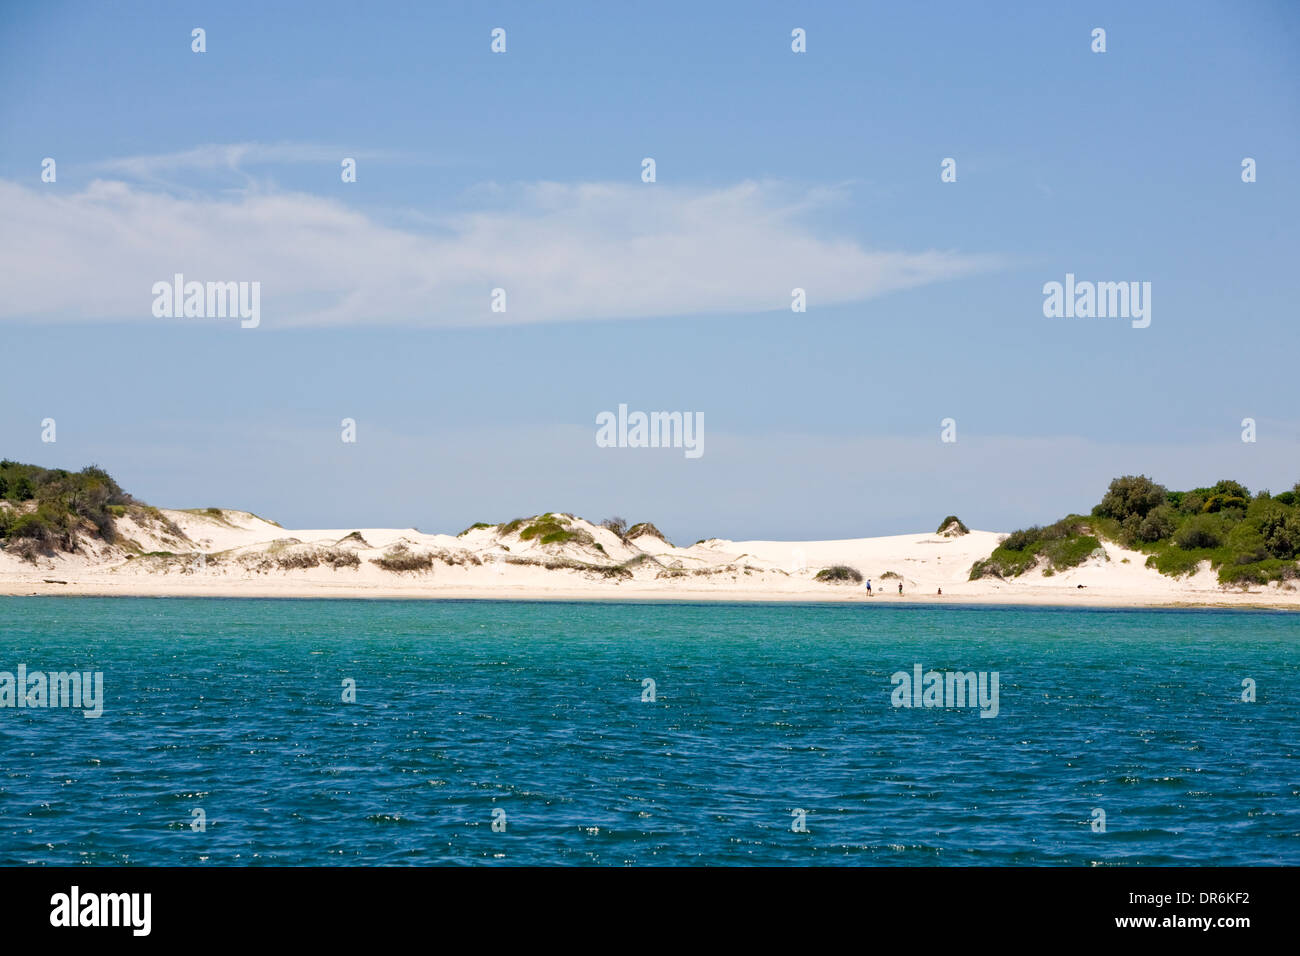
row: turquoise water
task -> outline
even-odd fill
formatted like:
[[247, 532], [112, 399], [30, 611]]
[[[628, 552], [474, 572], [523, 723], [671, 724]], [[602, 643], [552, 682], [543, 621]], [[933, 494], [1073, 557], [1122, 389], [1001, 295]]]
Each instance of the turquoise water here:
[[[1135, 611], [876, 606], [0, 598], [0, 670], [102, 670], [105, 702], [98, 720], [73, 709], [0, 709], [0, 864], [433, 864], [1300, 864], [1300, 706], [1296, 690], [1300, 615], [1267, 612]], [[999, 715], [983, 719], [976, 708], [894, 708], [890, 675], [924, 669], [999, 672]], [[1244, 678], [1255, 680], [1258, 700], [1241, 701]], [[1093, 808], [1106, 812], [1106, 832], [1092, 830]], [[341, 700], [348, 678], [357, 681], [356, 703]], [[655, 701], [643, 701], [643, 677], [655, 680]], [[794, 832], [794, 810], [805, 810], [806, 832]], [[206, 831], [192, 829], [198, 807], [206, 814]], [[492, 831], [497, 809], [505, 813], [505, 832]]]

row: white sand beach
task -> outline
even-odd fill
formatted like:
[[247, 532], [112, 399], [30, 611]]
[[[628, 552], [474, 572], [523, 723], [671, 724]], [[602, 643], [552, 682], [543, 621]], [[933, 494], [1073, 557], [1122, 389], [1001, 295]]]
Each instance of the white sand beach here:
[[[968, 579], [972, 563], [989, 555], [1002, 535], [978, 530], [952, 537], [935, 533], [824, 541], [706, 540], [685, 548], [672, 545], [648, 529], [626, 538], [577, 517], [559, 515], [567, 540], [542, 543], [543, 535], [522, 536], [528, 524], [478, 527], [458, 535], [425, 534], [413, 529], [353, 528], [289, 530], [244, 511], [210, 509], [191, 511], [161, 509], [159, 524], [119, 518], [117, 544], [85, 539], [76, 552], [28, 559], [0, 551], [0, 595], [25, 595], [549, 599], [785, 601], [852, 601], [874, 606], [911, 602], [962, 604], [1034, 604], [1082, 607], [1151, 606], [1208, 606], [1300, 608], [1300, 589], [1295, 581], [1247, 588], [1221, 586], [1207, 563], [1195, 574], [1177, 580], [1145, 567], [1145, 555], [1108, 542], [1081, 566], [1051, 574], [1036, 569], [1014, 579]], [[819, 570], [838, 565], [853, 567], [873, 584], [870, 597], [864, 585], [817, 580]]]

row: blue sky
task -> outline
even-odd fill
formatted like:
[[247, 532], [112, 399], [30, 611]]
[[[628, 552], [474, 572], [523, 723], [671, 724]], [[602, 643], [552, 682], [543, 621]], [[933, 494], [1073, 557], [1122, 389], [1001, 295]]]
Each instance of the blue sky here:
[[[532, 4], [122, 4], [0, 4], [0, 332], [9, 346], [0, 381], [0, 453], [66, 468], [98, 461], [139, 497], [159, 505], [245, 507], [294, 526], [412, 525], [441, 532], [549, 509], [654, 521], [673, 537], [838, 537], [926, 530], [954, 510], [973, 526], [1004, 530], [1091, 506], [1114, 474], [1144, 471], [1174, 487], [1233, 477], [1277, 491], [1300, 479], [1295, 330], [1300, 90], [1300, 6], [1265, 3], [1098, 4]], [[262, 282], [262, 324], [152, 317], [149, 285], [180, 270], [189, 278]], [[618, 407], [702, 412], [707, 451], [695, 461], [672, 449], [596, 448], [594, 416]], [[1152, 322], [1044, 318], [1042, 286], [1070, 272], [1084, 279], [1152, 283]], [[505, 317], [486, 308], [494, 286], [513, 295]], [[807, 287], [808, 312], [789, 311], [791, 287]], [[339, 181], [343, 156], [358, 158], [358, 182]], [[807, 30], [808, 53], [790, 52], [791, 28]], [[340, 442], [341, 418], [357, 419], [358, 442]], [[489, 52], [492, 28], [507, 30], [507, 54]], [[939, 182], [942, 158], [957, 159], [957, 183]], [[1107, 53], [1090, 52], [1092, 28], [1107, 29]], [[1240, 182], [1244, 156], [1258, 161], [1258, 182]], [[207, 30], [207, 53], [190, 51], [191, 28]], [[944, 417], [957, 420], [957, 443], [939, 442]], [[41, 183], [42, 158], [57, 160], [57, 182]], [[1239, 440], [1246, 416], [1258, 421], [1257, 443]], [[40, 442], [45, 417], [57, 420], [57, 443]], [[657, 182], [640, 181], [645, 156], [657, 160]]]

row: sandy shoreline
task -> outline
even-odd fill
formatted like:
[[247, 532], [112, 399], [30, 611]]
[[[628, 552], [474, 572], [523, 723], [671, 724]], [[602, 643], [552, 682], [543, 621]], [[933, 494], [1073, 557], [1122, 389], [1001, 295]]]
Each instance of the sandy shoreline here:
[[1070, 601], [1065, 595], [1045, 594], [883, 597], [868, 599], [859, 594], [796, 594], [702, 591], [682, 591], [669, 594], [654, 589], [625, 589], [612, 593], [587, 590], [443, 589], [381, 589], [338, 587], [334, 588], [254, 587], [111, 587], [89, 584], [56, 584], [22, 585], [7, 580], [0, 583], [0, 597], [14, 597], [189, 598], [268, 600], [363, 600], [557, 602], [636, 603], [858, 604], [870, 607], [887, 606], [910, 607], [930, 606], [969, 607], [1046, 607], [1068, 609], [1214, 609], [1300, 611], [1300, 603], [1251, 594], [1235, 600], [1201, 601], [1152, 601], [1137, 597]]
[[[1300, 610], [1298, 582], [1247, 589], [1221, 586], [1208, 564], [1192, 575], [1175, 580], [1145, 566], [1146, 556], [1109, 542], [1081, 565], [1053, 574], [1037, 570], [1013, 579], [969, 579], [970, 565], [991, 553], [1001, 535], [981, 530], [948, 537], [939, 533], [806, 542], [708, 540], [678, 548], [653, 532], [624, 538], [577, 518], [563, 516], [574, 536], [547, 544], [515, 527], [483, 526], [455, 536], [426, 534], [413, 529], [348, 529], [288, 530], [243, 511], [208, 512], [164, 511], [173, 532], [123, 524], [118, 532], [133, 548], [102, 546], [28, 562], [0, 552], [0, 596], [29, 596], [396, 599], [445, 600], [854, 603], [869, 606], [1030, 606], [1076, 608], [1247, 608]], [[874, 594], [868, 598], [864, 584], [827, 583], [816, 578], [821, 568], [847, 564], [872, 581]], [[394, 555], [414, 561], [414, 568], [391, 564]]]

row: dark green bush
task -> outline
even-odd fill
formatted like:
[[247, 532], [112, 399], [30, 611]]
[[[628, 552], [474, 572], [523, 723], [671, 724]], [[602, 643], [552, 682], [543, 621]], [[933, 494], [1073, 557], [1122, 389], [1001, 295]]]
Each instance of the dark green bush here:
[[1014, 531], [1006, 537], [1000, 545], [1001, 549], [1019, 552], [1028, 551], [1042, 539], [1043, 529], [1039, 526], [1032, 526], [1031, 528]]
[[1281, 559], [1293, 559], [1300, 555], [1300, 514], [1293, 510], [1272, 509], [1259, 518], [1259, 533], [1270, 556]]
[[1184, 550], [1219, 548], [1226, 538], [1224, 522], [1208, 514], [1200, 514], [1192, 517], [1184, 522], [1173, 535], [1173, 543]]
[[1176, 577], [1194, 572], [1204, 560], [1217, 569], [1221, 582], [1250, 584], [1295, 578], [1300, 572], [1300, 485], [1275, 496], [1264, 490], [1253, 496], [1244, 484], [1226, 479], [1207, 487], [1171, 492], [1144, 476], [1125, 476], [1114, 480], [1089, 520], [1072, 515], [1053, 525], [1024, 529], [1006, 537], [988, 558], [976, 562], [971, 569], [972, 580], [984, 575], [1014, 576], [1045, 561], [1045, 573], [1087, 559], [1092, 544], [1104, 537], [1148, 553], [1147, 566]]
[[1232, 480], [1220, 480], [1215, 484], [1211, 490], [1216, 494], [1244, 499], [1249, 499], [1251, 496], [1247, 487], [1240, 483]]
[[830, 583], [861, 583], [864, 579], [862, 574], [855, 568], [845, 565], [837, 565], [821, 569], [815, 575], [814, 580]]
[[1114, 518], [1122, 522], [1134, 514], [1140, 519], [1145, 517], [1150, 511], [1166, 502], [1167, 490], [1144, 475], [1114, 478], [1101, 502], [1092, 511], [1097, 516]]
[[1136, 541], [1153, 542], [1169, 536], [1173, 533], [1177, 526], [1177, 516], [1174, 507], [1168, 504], [1163, 504], [1151, 510], [1141, 521], [1136, 531]]

